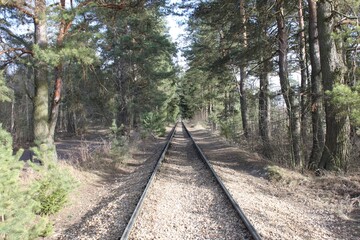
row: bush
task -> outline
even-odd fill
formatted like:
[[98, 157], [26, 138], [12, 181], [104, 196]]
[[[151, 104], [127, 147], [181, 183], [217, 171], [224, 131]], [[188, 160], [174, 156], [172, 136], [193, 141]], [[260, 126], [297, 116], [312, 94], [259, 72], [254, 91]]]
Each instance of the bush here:
[[225, 120], [219, 121], [220, 129], [220, 134], [230, 141], [237, 142], [239, 138], [239, 133], [240, 131], [239, 126], [241, 126], [241, 122], [240, 122], [236, 120], [228, 119], [229, 120]]
[[146, 132], [150, 134], [153, 134], [157, 136], [164, 136], [166, 131], [165, 126], [165, 121], [161, 115], [162, 114], [160, 114], [156, 112], [150, 112], [143, 114], [143, 115], [141, 119], [142, 125]]
[[129, 142], [128, 137], [123, 135], [124, 126], [122, 124], [119, 128], [116, 124], [116, 122], [114, 119], [111, 128], [110, 127], [111, 132], [110, 138], [111, 142], [111, 154], [113, 158], [113, 159], [117, 159], [117, 161], [121, 161], [128, 154], [129, 150]]
[[333, 89], [332, 91], [326, 91], [326, 93], [330, 98], [333, 104], [336, 106], [338, 114], [345, 116], [349, 115], [353, 125], [358, 126], [360, 126], [360, 85], [358, 85], [354, 87], [350, 87], [346, 85], [342, 84], [336, 84]]
[[12, 154], [12, 142], [11, 135], [2, 129], [0, 124], [0, 239], [32, 239], [39, 236], [39, 234], [43, 235], [45, 228], [45, 224], [46, 220], [36, 215], [34, 210], [39, 207], [39, 203], [32, 198], [32, 188], [23, 187], [20, 183], [20, 177], [23, 166], [22, 162], [18, 161], [20, 153], [14, 157]]
[[74, 184], [72, 179], [68, 174], [64, 172], [59, 170], [58, 168], [50, 169], [46, 174], [46, 176], [37, 183], [38, 186], [34, 198], [40, 205], [36, 211], [37, 214], [42, 215], [50, 215], [58, 212], [64, 205], [67, 201], [68, 195]]
[[41, 176], [33, 184], [34, 192], [33, 196], [34, 200], [38, 202], [40, 206], [36, 209], [36, 213], [43, 216], [46, 215], [50, 215], [58, 212], [64, 205], [67, 201], [68, 195], [75, 185], [75, 183], [71, 176], [66, 172], [59, 168], [58, 164], [53, 160], [56, 153], [56, 149], [46, 148], [44, 146], [40, 146], [40, 150], [38, 149], [33, 149], [33, 150], [38, 158], [42, 160], [43, 166], [38, 166], [34, 164], [30, 164], [33, 168]]
[[[14, 156], [12, 154], [12, 139], [9, 133], [2, 129], [0, 124], [0, 239], [34, 239], [43, 236], [49, 235], [52, 231], [52, 225], [46, 216], [59, 211], [66, 201], [68, 193], [74, 185], [72, 180], [69, 175], [59, 169], [55, 162], [49, 163], [45, 160], [46, 154], [37, 154], [46, 164], [43, 166], [37, 166], [31, 163], [24, 172], [24, 162], [18, 160], [23, 151]], [[34, 175], [35, 177], [27, 179], [27, 183], [22, 178], [23, 174]]]

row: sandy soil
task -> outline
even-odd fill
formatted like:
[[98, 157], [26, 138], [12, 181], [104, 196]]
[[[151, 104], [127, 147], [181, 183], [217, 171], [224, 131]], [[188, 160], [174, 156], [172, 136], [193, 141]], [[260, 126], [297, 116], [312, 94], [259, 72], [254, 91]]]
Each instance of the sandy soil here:
[[[211, 135], [205, 128], [190, 128], [191, 132], [238, 203], [260, 234], [265, 239], [360, 239], [360, 174], [354, 174], [343, 176], [337, 176], [330, 174], [320, 177], [316, 177], [311, 173], [300, 174], [283, 168], [274, 166], [257, 154], [238, 147], [233, 146], [217, 136]], [[145, 141], [136, 141], [128, 158], [124, 159], [123, 163], [115, 167], [110, 164], [98, 167], [96, 162], [89, 164], [87, 168], [72, 168], [67, 166], [80, 183], [78, 188], [74, 191], [68, 204], [60, 213], [52, 218], [55, 223], [55, 235], [46, 239], [117, 239], [121, 234], [134, 208], [154, 164], [156, 156], [165, 140], [152, 138]], [[82, 145], [81, 139], [75, 144], [66, 144], [67, 139], [61, 139], [67, 151], [79, 153]], [[101, 142], [104, 137], [98, 138], [90, 137], [97, 147], [96, 141]], [[89, 142], [89, 148], [93, 149], [93, 145]]]

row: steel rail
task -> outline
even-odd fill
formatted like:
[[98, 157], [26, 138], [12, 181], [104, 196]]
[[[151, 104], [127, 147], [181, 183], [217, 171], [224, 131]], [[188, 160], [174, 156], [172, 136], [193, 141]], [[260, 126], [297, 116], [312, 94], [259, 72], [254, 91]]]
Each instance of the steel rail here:
[[196, 143], [191, 134], [188, 130], [183, 122], [182, 121], [182, 125], [185, 130], [192, 141], [195, 148], [199, 154], [201, 158], [206, 164], [207, 166], [211, 171], [216, 180], [221, 187], [224, 193], [226, 194], [232, 205], [236, 211], [246, 227], [249, 231], [254, 240], [261, 240], [261, 238], [251, 223], [247, 218], [236, 201], [234, 199], [223, 183], [222, 181], [215, 171], [210, 162], [206, 157], [200, 148]]
[[142, 207], [144, 200], [146, 197], [149, 191], [149, 189], [153, 182], [155, 178], [155, 176], [163, 160], [172, 140], [175, 133], [176, 127], [178, 123], [177, 122], [171, 131], [168, 137], [167, 142], [162, 150], [161, 154], [157, 161], [157, 162], [144, 190], [131, 217], [122, 235], [119, 239], [120, 240], [127, 240], [136, 220], [137, 217]]

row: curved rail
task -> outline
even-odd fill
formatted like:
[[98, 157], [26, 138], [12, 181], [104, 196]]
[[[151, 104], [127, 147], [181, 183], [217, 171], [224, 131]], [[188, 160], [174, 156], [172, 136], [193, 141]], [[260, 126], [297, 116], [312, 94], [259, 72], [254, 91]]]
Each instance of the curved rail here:
[[175, 130], [178, 123], [176, 123], [169, 135], [166, 144], [162, 150], [161, 154], [152, 173], [144, 190], [130, 219], [122, 235], [119, 239], [120, 240], [127, 240], [134, 224], [137, 217], [143, 204], [144, 200], [148, 193], [149, 189], [152, 184], [156, 174], [163, 160], [172, 140], [175, 133]]
[[238, 214], [240, 218], [243, 222], [253, 238], [253, 239], [257, 240], [261, 240], [261, 239], [259, 235], [251, 223], [247, 218], [244, 213], [239, 206], [225, 186], [222, 181], [217, 174], [207, 158], [206, 157], [198, 145], [197, 145], [192, 136], [188, 130], [183, 122], [182, 121], [182, 125], [186, 132], [189, 136], [201, 158], [206, 164], [207, 166], [211, 171], [217, 182], [218, 182], [222, 189], [225, 194], [226, 194], [232, 205]]

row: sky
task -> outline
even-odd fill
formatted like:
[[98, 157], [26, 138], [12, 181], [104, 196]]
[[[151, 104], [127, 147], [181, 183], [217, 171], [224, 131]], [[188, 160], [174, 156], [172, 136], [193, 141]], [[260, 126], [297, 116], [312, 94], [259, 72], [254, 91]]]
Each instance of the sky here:
[[[180, 16], [170, 15], [166, 17], [167, 26], [169, 30], [169, 33], [173, 42], [176, 43], [178, 50], [177, 56], [175, 60], [179, 65], [180, 67], [185, 68], [186, 68], [186, 59], [182, 56], [182, 52], [181, 49], [186, 46], [185, 42], [184, 37], [186, 33], [186, 25], [182, 24], [179, 23], [182, 22], [186, 22], [187, 18], [186, 16]], [[181, 2], [180, 0], [170, 0], [170, 4], [173, 4]]]

